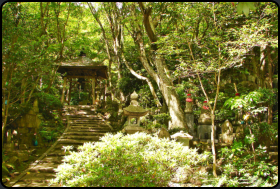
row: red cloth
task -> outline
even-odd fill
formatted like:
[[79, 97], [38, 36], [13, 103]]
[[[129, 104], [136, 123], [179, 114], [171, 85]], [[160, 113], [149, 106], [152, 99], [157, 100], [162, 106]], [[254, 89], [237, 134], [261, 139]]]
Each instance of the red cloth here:
[[210, 109], [209, 108], [208, 106], [203, 106], [202, 108], [206, 110]]
[[192, 102], [192, 99], [190, 98], [186, 98], [187, 103], [188, 102]]

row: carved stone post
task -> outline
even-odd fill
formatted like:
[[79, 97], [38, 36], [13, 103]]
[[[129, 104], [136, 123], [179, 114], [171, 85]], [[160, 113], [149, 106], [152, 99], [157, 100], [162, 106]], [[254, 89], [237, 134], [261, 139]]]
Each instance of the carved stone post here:
[[95, 103], [95, 78], [92, 78], [92, 105], [96, 104]]
[[187, 94], [186, 102], [185, 111], [184, 109], [185, 115], [185, 116], [188, 128], [190, 135], [194, 136], [195, 135], [194, 126], [194, 118], [193, 109], [192, 105], [193, 101], [191, 97], [191, 94]]
[[64, 77], [63, 89], [61, 98], [61, 102], [63, 105], [64, 101], [64, 98], [66, 85], [67, 81], [67, 77]]
[[68, 105], [70, 105], [71, 96], [72, 84], [72, 78], [70, 78], [70, 84], [68, 98]]

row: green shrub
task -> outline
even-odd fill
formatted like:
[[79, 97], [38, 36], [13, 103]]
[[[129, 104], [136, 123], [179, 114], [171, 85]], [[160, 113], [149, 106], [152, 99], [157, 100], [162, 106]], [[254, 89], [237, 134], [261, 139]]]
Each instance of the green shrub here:
[[50, 120], [45, 120], [43, 119], [40, 125], [39, 129], [39, 133], [44, 141], [48, 142], [55, 141], [63, 132], [65, 128], [65, 126], [62, 121], [61, 117], [59, 117], [57, 113], [53, 112], [52, 115], [54, 118]]
[[132, 135], [124, 135], [120, 132], [114, 135], [108, 134], [101, 138], [101, 142], [91, 143], [84, 143], [84, 145], [79, 147], [80, 152], [70, 152], [70, 155], [64, 157], [65, 164], [58, 165], [56, 177], [51, 183], [59, 183], [64, 186], [80, 187], [103, 186], [140, 186], [144, 187], [153, 186], [167, 186], [170, 180], [178, 171], [191, 172], [188, 176], [197, 179], [201, 179], [206, 175], [198, 171], [198, 167], [206, 163], [209, 155], [197, 153], [196, 149], [189, 149], [174, 141], [170, 141], [167, 139], [160, 139], [145, 133], [136, 133]]
[[224, 160], [222, 167], [223, 172], [222, 175], [214, 179], [210, 184], [217, 187], [223, 186], [221, 187], [229, 187], [252, 186], [257, 186], [255, 187], [264, 186], [272, 186], [278, 183], [278, 167], [274, 166], [270, 163], [266, 163], [268, 156], [264, 147], [259, 146], [255, 151], [256, 155], [256, 161], [254, 161], [254, 156], [253, 152], [249, 150], [249, 148], [245, 145], [253, 142], [246, 138], [244, 144], [240, 141], [235, 141], [231, 148], [226, 147], [221, 149], [219, 153]]
[[35, 95], [38, 99], [38, 102], [39, 110], [42, 114], [45, 119], [52, 119], [54, 117], [52, 113], [53, 109], [54, 110], [62, 109], [63, 106], [58, 98], [51, 94], [45, 93], [41, 92], [43, 93], [38, 93]]
[[70, 105], [79, 105], [79, 102], [85, 101], [89, 100], [89, 92], [83, 91], [75, 91], [71, 92], [71, 100]]

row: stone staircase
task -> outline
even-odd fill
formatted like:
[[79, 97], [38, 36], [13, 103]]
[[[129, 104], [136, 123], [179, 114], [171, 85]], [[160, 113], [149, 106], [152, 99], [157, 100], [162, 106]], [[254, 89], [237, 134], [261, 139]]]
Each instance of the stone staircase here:
[[[64, 109], [64, 117], [67, 118], [67, 127], [61, 137], [37, 160], [27, 169], [17, 177], [12, 180], [6, 185], [9, 187], [48, 187], [51, 179], [55, 177], [55, 173], [54, 169], [58, 167], [58, 165], [62, 163], [62, 160], [65, 153], [62, 149], [63, 146], [73, 146], [75, 151], [77, 151], [77, 147], [81, 145], [86, 142], [94, 142], [99, 141], [102, 136], [107, 132], [112, 132], [113, 130], [111, 126], [107, 124], [102, 118], [95, 113], [96, 112], [93, 106], [87, 105], [79, 105], [75, 106], [66, 106]], [[51, 187], [59, 187], [59, 185], [51, 185]]]
[[269, 158], [270, 160], [275, 162], [277, 166], [278, 164], [278, 145], [272, 145], [274, 146], [270, 146]]

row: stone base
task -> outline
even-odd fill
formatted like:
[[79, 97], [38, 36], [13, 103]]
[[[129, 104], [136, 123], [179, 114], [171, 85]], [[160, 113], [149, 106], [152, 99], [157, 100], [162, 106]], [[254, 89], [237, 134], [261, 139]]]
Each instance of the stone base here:
[[219, 141], [223, 143], [230, 144], [232, 144], [235, 137], [235, 133], [234, 133], [230, 135], [226, 134], [219, 134]]
[[[211, 137], [212, 125], [199, 125], [197, 129], [197, 135], [199, 139], [211, 139]], [[216, 126], [214, 126], [214, 138], [216, 138]]]
[[[199, 141], [204, 142], [211, 144], [211, 142], [212, 144], [211, 139], [202, 139]], [[218, 143], [218, 139], [214, 139], [214, 143]]]
[[183, 144], [184, 147], [185, 145], [188, 149], [190, 145], [189, 143], [190, 139], [188, 138], [183, 138], [179, 137], [175, 140], [178, 142], [184, 143]]
[[234, 121], [233, 120], [232, 125], [237, 126], [237, 125], [241, 125], [241, 121], [240, 120], [238, 121]]
[[137, 132], [144, 132], [148, 133], [148, 131], [146, 131], [143, 127], [137, 126], [127, 126], [123, 129], [125, 133], [129, 134], [133, 134]]

